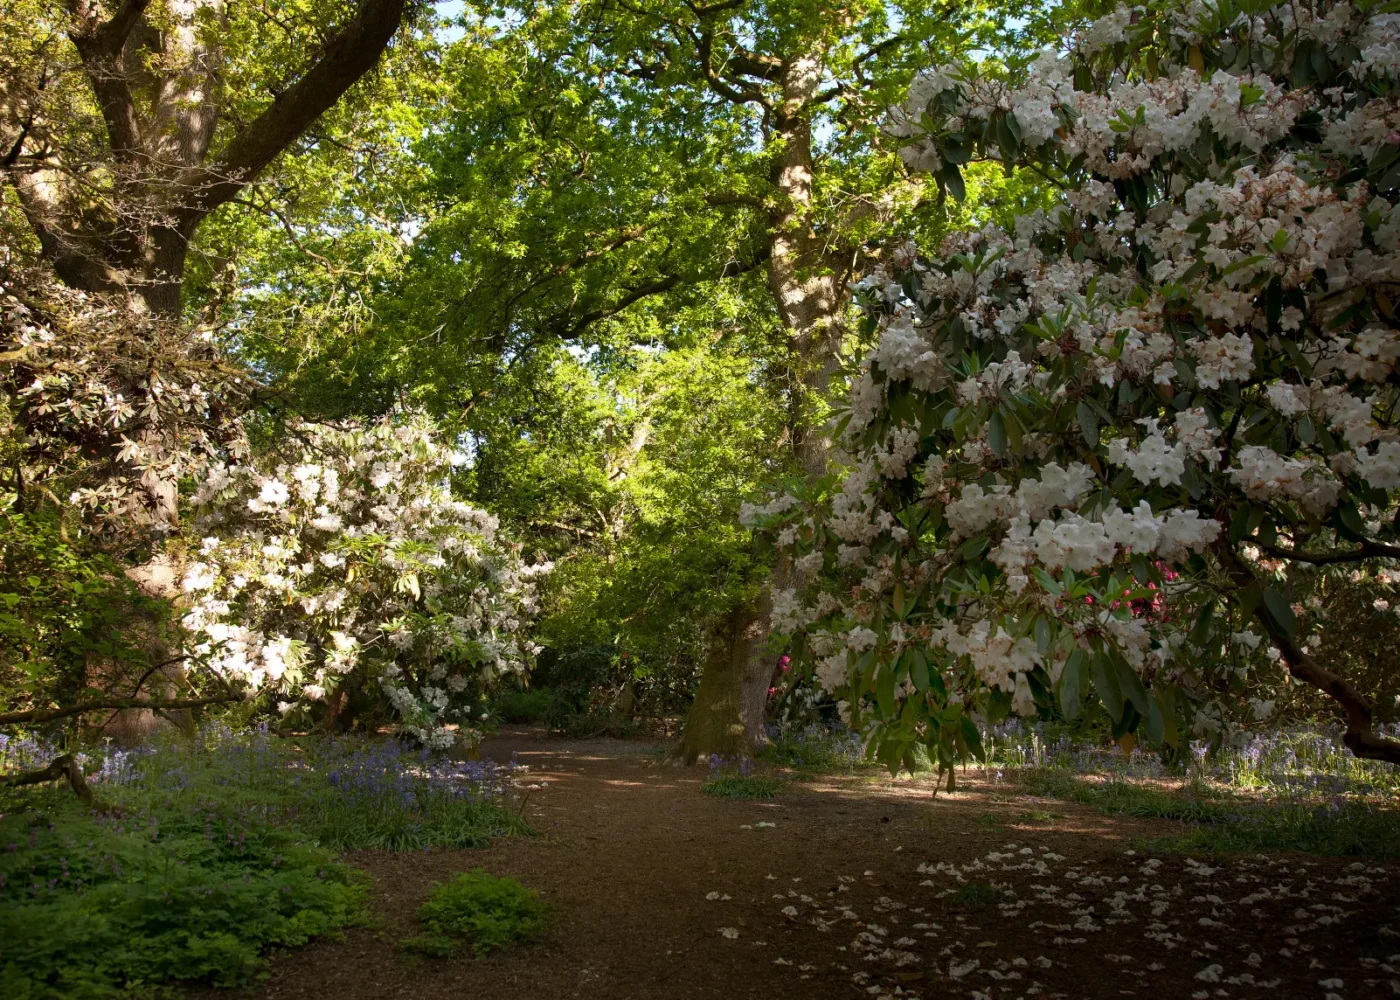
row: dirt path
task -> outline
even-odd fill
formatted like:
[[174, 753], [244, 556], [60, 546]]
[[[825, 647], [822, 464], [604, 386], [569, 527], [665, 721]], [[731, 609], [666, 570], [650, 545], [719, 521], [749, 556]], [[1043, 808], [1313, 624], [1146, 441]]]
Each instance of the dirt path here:
[[[770, 803], [727, 802], [700, 793], [704, 772], [667, 766], [644, 744], [603, 741], [573, 744], [523, 729], [500, 733], [484, 749], [499, 760], [514, 752], [549, 786], [530, 797], [525, 812], [542, 837], [499, 840], [488, 849], [403, 855], [362, 852], [349, 858], [371, 874], [377, 926], [273, 958], [269, 978], [246, 995], [271, 998], [441, 998], [488, 1000], [867, 997], [1211, 997], [1375, 997], [1400, 995], [1400, 963], [1392, 976], [1387, 956], [1400, 952], [1394, 866], [1321, 859], [1242, 858], [1223, 863], [1129, 853], [1140, 838], [1172, 832], [1172, 825], [1107, 818], [1078, 805], [1005, 800], [984, 787], [930, 800], [927, 783], [858, 777], [793, 784]], [[397, 940], [414, 932], [413, 913], [433, 882], [475, 867], [517, 876], [552, 902], [560, 917], [546, 941], [484, 960], [416, 958], [397, 949]]]

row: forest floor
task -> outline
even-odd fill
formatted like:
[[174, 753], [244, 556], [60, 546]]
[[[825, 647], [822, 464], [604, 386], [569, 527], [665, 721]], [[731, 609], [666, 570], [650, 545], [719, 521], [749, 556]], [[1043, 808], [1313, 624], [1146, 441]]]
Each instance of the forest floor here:
[[[273, 998], [443, 998], [485, 1000], [870, 997], [1245, 998], [1366, 998], [1400, 995], [1400, 864], [1279, 854], [1219, 857], [1151, 853], [1146, 843], [1183, 830], [1174, 822], [1106, 816], [1082, 804], [1015, 796], [974, 781], [932, 798], [932, 780], [867, 773], [791, 783], [769, 802], [728, 801], [701, 793], [706, 770], [664, 764], [655, 743], [557, 740], [537, 729], [511, 728], [489, 739], [482, 752], [501, 761], [514, 753], [546, 787], [531, 792], [523, 811], [540, 836], [498, 839], [485, 850], [402, 854], [357, 851], [346, 859], [369, 874], [374, 925], [273, 957], [268, 978], [253, 988], [210, 994]], [[415, 911], [433, 883], [478, 867], [538, 889], [558, 915], [546, 939], [483, 959], [414, 957], [397, 943], [416, 931]]]

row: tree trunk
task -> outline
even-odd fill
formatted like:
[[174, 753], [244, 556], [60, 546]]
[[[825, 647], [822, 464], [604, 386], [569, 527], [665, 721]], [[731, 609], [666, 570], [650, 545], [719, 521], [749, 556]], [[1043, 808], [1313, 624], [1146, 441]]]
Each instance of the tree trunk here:
[[752, 664], [766, 659], [760, 649], [766, 637], [764, 626], [769, 616], [746, 606], [732, 611], [721, 624], [701, 678], [700, 688], [687, 718], [683, 738], [675, 753], [685, 764], [693, 764], [699, 757], [716, 754], [724, 759], [743, 756], [761, 739], [766, 707], [769, 673], [759, 677]]
[[[804, 391], [795, 394], [788, 422], [796, 464], [811, 479], [826, 473], [830, 443], [822, 426], [824, 415], [812, 413], [813, 403], [824, 408], [833, 375], [838, 371], [846, 299], [843, 263], [810, 225], [815, 167], [811, 137], [811, 109], [820, 87], [824, 64], [819, 54], [806, 54], [784, 61], [781, 79], [784, 100], [774, 109], [774, 154], [769, 177], [779, 195], [779, 209], [772, 215], [768, 283], [787, 331], [791, 366]], [[777, 566], [757, 605], [733, 613], [714, 656], [707, 665], [687, 725], [679, 755], [688, 762], [711, 752], [727, 758], [745, 752], [763, 741], [764, 716], [775, 663], [766, 646], [772, 631], [772, 592], [802, 585], [790, 566]]]
[[[69, 3], [68, 36], [76, 50], [106, 133], [105, 148], [93, 146], [90, 122], [48, 121], [44, 104], [22, 105], [17, 113], [31, 120], [6, 143], [11, 147], [0, 163], [0, 175], [8, 180], [45, 256], [62, 282], [85, 292], [125, 292], [133, 308], [177, 320], [188, 252], [198, 226], [207, 215], [239, 194], [374, 65], [411, 9], [409, 0], [360, 0], [344, 23], [327, 26], [315, 56], [291, 79], [251, 82], [276, 98], [216, 151], [211, 146], [228, 105], [223, 38], [228, 16], [227, 0], [127, 0], [121, 4]], [[106, 178], [105, 187], [90, 187], [98, 178]]]

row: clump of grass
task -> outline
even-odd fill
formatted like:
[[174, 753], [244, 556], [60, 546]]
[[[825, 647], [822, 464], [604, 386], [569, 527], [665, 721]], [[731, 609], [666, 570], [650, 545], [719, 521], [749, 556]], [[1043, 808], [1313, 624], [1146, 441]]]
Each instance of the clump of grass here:
[[780, 786], [778, 781], [774, 778], [751, 775], [725, 774], [707, 779], [701, 790], [710, 795], [731, 800], [761, 800], [774, 798], [777, 794]]
[[968, 882], [946, 898], [951, 905], [964, 909], [975, 910], [984, 909], [1001, 901], [1004, 895], [1003, 890], [986, 884], [975, 882]]
[[425, 933], [402, 941], [404, 948], [432, 955], [447, 955], [466, 943], [477, 956], [538, 938], [547, 927], [549, 910], [536, 892], [525, 887], [515, 878], [492, 876], [479, 869], [459, 874], [455, 880], [435, 885], [417, 913]]
[[716, 754], [709, 758], [710, 771], [701, 791], [714, 796], [734, 800], [760, 800], [774, 798], [781, 786], [776, 778], [753, 773], [753, 761], [742, 757], [730, 762]]

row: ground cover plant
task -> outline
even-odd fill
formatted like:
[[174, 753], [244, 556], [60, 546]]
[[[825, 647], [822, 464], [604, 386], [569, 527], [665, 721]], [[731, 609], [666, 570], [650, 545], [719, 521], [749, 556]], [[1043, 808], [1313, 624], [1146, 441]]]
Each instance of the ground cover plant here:
[[1213, 750], [1203, 742], [1195, 743], [1184, 757], [1164, 762], [1161, 754], [1135, 747], [1128, 751], [1099, 739], [1074, 739], [1064, 726], [1048, 728], [1011, 720], [984, 733], [988, 756], [980, 771], [1018, 794], [1084, 802], [1112, 814], [1180, 820], [1193, 828], [1157, 845], [1183, 851], [1245, 851], [1270, 849], [1339, 856], [1400, 857], [1400, 817], [1396, 810], [1396, 775], [1389, 765], [1357, 758], [1342, 745], [1339, 733], [1306, 729], [1260, 734], [1237, 746]]
[[720, 798], [735, 800], [761, 800], [775, 798], [781, 787], [780, 779], [769, 775], [755, 773], [754, 762], [747, 758], [728, 760], [713, 754], [709, 760], [709, 771], [702, 788], [703, 793]]
[[[125, 988], [189, 980], [227, 985], [246, 981], [260, 970], [267, 949], [304, 943], [367, 920], [363, 879], [337, 857], [346, 849], [419, 850], [435, 847], [482, 847], [494, 836], [527, 830], [509, 803], [516, 768], [484, 762], [450, 761], [392, 740], [311, 739], [292, 745], [267, 733], [208, 726], [191, 738], [173, 737], [137, 751], [99, 748], [81, 756], [95, 800], [90, 807], [65, 787], [5, 791], [0, 802], [0, 963], [8, 996], [58, 997], [114, 994]], [[0, 772], [15, 773], [54, 753], [34, 740], [0, 739]]]
[[403, 940], [404, 948], [437, 955], [448, 954], [464, 943], [477, 956], [536, 939], [548, 926], [549, 910], [536, 892], [527, 888], [514, 878], [492, 876], [478, 869], [459, 874], [454, 880], [434, 885], [418, 912], [418, 918], [426, 934]]

